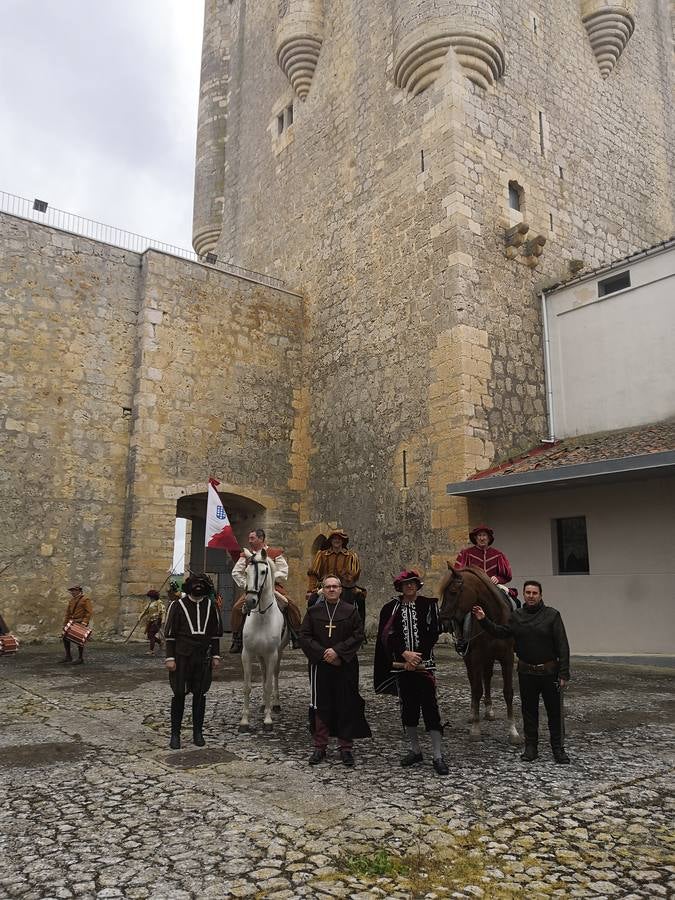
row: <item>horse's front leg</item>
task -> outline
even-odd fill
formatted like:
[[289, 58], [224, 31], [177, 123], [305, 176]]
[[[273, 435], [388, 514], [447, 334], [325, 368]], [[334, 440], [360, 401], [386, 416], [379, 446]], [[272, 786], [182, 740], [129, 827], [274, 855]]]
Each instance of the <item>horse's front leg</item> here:
[[477, 660], [465, 659], [466, 666], [471, 689], [471, 695], [470, 740], [480, 740], [481, 734], [479, 711], [483, 688], [482, 670], [480, 664]]
[[483, 669], [484, 703], [485, 707], [485, 719], [490, 721], [494, 720], [495, 716], [491, 695], [491, 683], [493, 675], [494, 659], [491, 657], [485, 661]]
[[250, 705], [252, 665], [251, 657], [245, 645], [242, 651], [242, 663], [244, 679], [243, 694], [243, 705], [242, 714], [238, 728], [239, 732], [251, 732], [249, 719], [250, 713]]
[[514, 694], [513, 683], [514, 657], [512, 647], [509, 646], [500, 660], [503, 680], [503, 693], [505, 701], [507, 714], [507, 720], [509, 735], [509, 741], [512, 745], [516, 745], [520, 743], [520, 736], [515, 723], [513, 711], [513, 698]]
[[265, 661], [263, 675], [263, 702], [264, 708], [263, 731], [271, 731], [273, 727], [272, 714], [272, 699], [274, 675], [277, 664], [277, 660], [278, 652], [273, 652]]
[[280, 714], [281, 710], [279, 688], [279, 678], [282, 655], [282, 651], [280, 648], [277, 657], [276, 664], [274, 668], [273, 681], [273, 697], [272, 712]]

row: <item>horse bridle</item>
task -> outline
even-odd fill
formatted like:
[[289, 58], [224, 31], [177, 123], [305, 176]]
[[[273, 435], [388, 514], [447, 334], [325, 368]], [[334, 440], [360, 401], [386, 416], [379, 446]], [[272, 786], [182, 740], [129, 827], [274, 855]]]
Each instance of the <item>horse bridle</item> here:
[[[267, 560], [255, 560], [252, 556], [247, 565], [253, 565], [255, 574], [255, 586], [252, 590], [247, 587], [245, 604], [247, 612], [251, 612], [259, 606], [260, 596], [265, 586], [266, 580], [270, 570]], [[264, 609], [258, 608], [259, 615], [264, 615], [271, 607], [275, 603], [274, 596], [269, 605]], [[255, 598], [253, 602], [250, 602], [249, 597]], [[264, 568], [262, 576], [260, 567]]]
[[[462, 658], [466, 657], [471, 642], [483, 632], [478, 632], [471, 637], [472, 623], [472, 614], [470, 609], [465, 615], [462, 621], [461, 637], [457, 636], [455, 625], [459, 625], [459, 620], [450, 617], [450, 626], [452, 639], [455, 650]], [[453, 577], [448, 586], [448, 590], [451, 586], [457, 585], [457, 588], [448, 592], [460, 599], [464, 586], [464, 582], [461, 574], [454, 572]]]

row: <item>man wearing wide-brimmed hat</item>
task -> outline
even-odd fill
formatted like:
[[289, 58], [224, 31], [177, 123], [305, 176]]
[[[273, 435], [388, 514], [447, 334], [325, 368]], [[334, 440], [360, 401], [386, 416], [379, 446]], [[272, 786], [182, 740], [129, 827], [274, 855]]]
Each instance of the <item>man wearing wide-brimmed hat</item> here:
[[[85, 596], [81, 585], [74, 585], [68, 589], [70, 598], [63, 621], [64, 628], [71, 622], [87, 626], [93, 613], [93, 605], [91, 599]], [[78, 644], [78, 659], [73, 662], [71, 652], [71, 642], [64, 634], [63, 641], [65, 652], [65, 658], [61, 661], [64, 663], [83, 664], [84, 648], [83, 644]]]
[[307, 594], [308, 606], [317, 600], [318, 587], [328, 575], [336, 577], [340, 580], [343, 589], [342, 600], [355, 604], [365, 626], [365, 599], [367, 594], [366, 590], [357, 584], [360, 574], [360, 564], [358, 555], [354, 550], [348, 549], [349, 535], [343, 530], [337, 528], [330, 532], [327, 538], [328, 547], [317, 552], [308, 571], [308, 587]]
[[402, 723], [412, 749], [400, 759], [402, 767], [409, 767], [424, 761], [419, 739], [418, 726], [421, 713], [432, 744], [433, 766], [438, 774], [444, 776], [450, 773], [442, 754], [442, 729], [436, 693], [434, 648], [440, 633], [440, 624], [436, 599], [418, 594], [424, 582], [416, 569], [406, 569], [394, 579], [394, 587], [399, 595], [383, 606], [380, 616], [374, 662], [374, 685], [376, 693], [387, 693], [399, 696]]
[[167, 613], [165, 632], [166, 654], [165, 665], [169, 672], [169, 680], [173, 695], [171, 703], [171, 749], [181, 749], [181, 729], [186, 695], [192, 692], [193, 741], [196, 746], [204, 746], [203, 727], [206, 703], [206, 696], [212, 681], [212, 669], [220, 665], [220, 638], [223, 634], [221, 617], [212, 598], [213, 583], [207, 574], [191, 574], [185, 581], [183, 587], [185, 593], [172, 602]]
[[149, 650], [147, 651], [149, 655], [154, 655], [155, 643], [162, 647], [162, 641], [158, 633], [161, 628], [165, 613], [165, 607], [163, 602], [161, 601], [159, 591], [151, 589], [146, 592], [149, 602], [142, 616], [142, 620], [145, 624], [145, 633], [149, 642]]
[[478, 525], [469, 533], [470, 546], [460, 551], [455, 564], [455, 568], [465, 568], [472, 566], [483, 570], [493, 583], [497, 585], [506, 585], [512, 580], [512, 572], [510, 564], [506, 556], [503, 552], [492, 546], [494, 542], [494, 531], [486, 525]]

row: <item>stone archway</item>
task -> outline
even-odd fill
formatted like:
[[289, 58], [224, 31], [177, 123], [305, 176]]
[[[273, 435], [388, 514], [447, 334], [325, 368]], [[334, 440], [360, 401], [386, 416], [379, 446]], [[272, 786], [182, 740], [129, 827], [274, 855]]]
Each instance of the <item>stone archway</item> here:
[[[225, 631], [229, 631], [230, 613], [235, 597], [235, 586], [231, 576], [234, 561], [227, 551], [213, 549], [205, 550], [204, 543], [207, 500], [207, 491], [181, 496], [176, 503], [176, 517], [188, 519], [191, 523], [189, 544], [186, 544], [185, 559], [185, 571], [206, 572], [211, 575], [217, 588], [223, 599], [223, 623]], [[247, 546], [247, 537], [250, 531], [265, 526], [266, 516], [266, 508], [255, 500], [235, 493], [218, 492], [240, 546]]]

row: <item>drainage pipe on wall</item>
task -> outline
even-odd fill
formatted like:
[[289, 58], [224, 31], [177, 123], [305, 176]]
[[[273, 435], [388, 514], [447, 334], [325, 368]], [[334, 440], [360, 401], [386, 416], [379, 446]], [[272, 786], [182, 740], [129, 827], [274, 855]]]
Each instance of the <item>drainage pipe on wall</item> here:
[[545, 386], [548, 429], [548, 437], [544, 439], [544, 443], [554, 443], [556, 439], [555, 436], [555, 428], [554, 409], [551, 370], [550, 337], [549, 333], [545, 293], [542, 291], [540, 295], [541, 301], [541, 309], [543, 328], [543, 343]]

